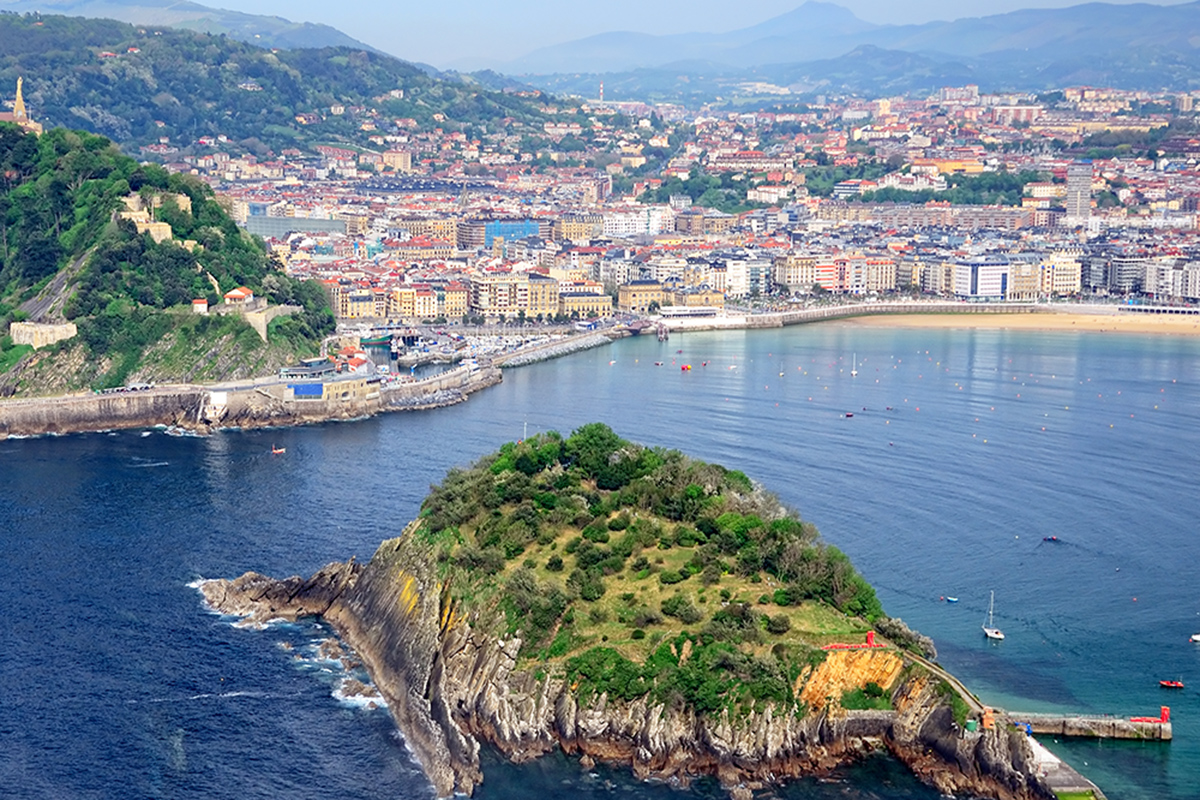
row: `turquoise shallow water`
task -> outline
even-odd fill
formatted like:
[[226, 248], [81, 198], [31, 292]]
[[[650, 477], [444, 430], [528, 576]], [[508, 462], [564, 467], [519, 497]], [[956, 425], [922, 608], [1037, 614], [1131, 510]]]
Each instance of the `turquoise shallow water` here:
[[[1148, 714], [1169, 699], [1177, 738], [1172, 744], [1049, 743], [1115, 798], [1193, 798], [1200, 761], [1200, 649], [1186, 642], [1200, 627], [1200, 607], [1189, 571], [1200, 555], [1193, 527], [1200, 443], [1200, 343], [1189, 339], [992, 331], [898, 330], [826, 325], [771, 331], [677, 336], [667, 343], [637, 339], [506, 373], [505, 382], [454, 408], [302, 429], [224, 434], [204, 439], [125, 433], [0, 442], [0, 535], [4, 539], [0, 600], [8, 611], [0, 663], [0, 782], [21, 797], [239, 797], [271, 794], [412, 797], [430, 793], [386, 716], [333, 698], [338, 672], [313, 656], [318, 626], [278, 626], [262, 632], [240, 630], [204, 611], [188, 581], [254, 569], [277, 575], [312, 571], [328, 561], [370, 552], [414, 515], [431, 481], [522, 433], [604, 420], [627, 438], [670, 446], [748, 472], [817, 524], [876, 585], [886, 608], [937, 640], [941, 661], [986, 699], [1009, 708]], [[615, 769], [588, 775], [562, 758], [518, 767], [489, 761], [482, 798], [622, 793], [639, 797], [679, 796], [676, 790], [637, 784]], [[798, 782], [783, 793], [790, 797], [935, 797], [888, 759], [878, 759], [827, 782]], [[992, 589], [1004, 643], [988, 644], [979, 629]], [[1188, 681], [1182, 693], [1159, 690], [1159, 678]], [[271, 458], [270, 445], [287, 446], [287, 456]], [[719, 796], [710, 784], [691, 792]]]

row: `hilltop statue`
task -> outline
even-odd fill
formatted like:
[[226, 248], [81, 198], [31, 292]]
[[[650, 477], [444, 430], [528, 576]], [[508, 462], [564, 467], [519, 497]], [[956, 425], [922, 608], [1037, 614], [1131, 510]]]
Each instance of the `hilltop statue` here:
[[23, 77], [18, 77], [15, 99], [12, 112], [0, 112], [0, 122], [11, 122], [16, 124], [28, 131], [37, 134], [42, 133], [43, 129], [42, 125], [32, 120], [29, 116], [23, 98]]

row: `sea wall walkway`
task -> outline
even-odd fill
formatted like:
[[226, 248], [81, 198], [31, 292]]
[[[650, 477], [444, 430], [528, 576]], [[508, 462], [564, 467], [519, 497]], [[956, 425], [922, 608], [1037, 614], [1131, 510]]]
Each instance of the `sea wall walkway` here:
[[771, 328], [845, 318], [892, 314], [1000, 314], [1053, 312], [1055, 307], [1034, 303], [979, 303], [948, 301], [894, 301], [890, 302], [845, 304], [758, 314], [727, 314], [723, 316], [699, 317], [663, 318], [660, 323], [671, 332], [735, 329], [750, 329]]

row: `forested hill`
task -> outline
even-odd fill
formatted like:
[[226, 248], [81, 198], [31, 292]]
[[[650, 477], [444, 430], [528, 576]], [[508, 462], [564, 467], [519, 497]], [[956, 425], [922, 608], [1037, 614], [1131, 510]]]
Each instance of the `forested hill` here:
[[[119, 385], [129, 380], [197, 380], [257, 375], [315, 351], [333, 323], [325, 293], [318, 285], [298, 282], [275, 270], [260, 242], [239, 229], [219, 206], [209, 186], [189, 176], [171, 175], [155, 165], [141, 165], [120, 153], [107, 138], [58, 128], [37, 137], [9, 124], [0, 124], [0, 395], [48, 393]], [[205, 298], [215, 305], [224, 292], [245, 285], [273, 303], [302, 305], [302, 313], [272, 321], [267, 344], [240, 316], [209, 317], [192, 314], [191, 299]], [[12, 343], [8, 323], [27, 319], [50, 322], [73, 321], [79, 329], [76, 337], [37, 352]], [[133, 194], [160, 221], [170, 225], [172, 238], [159, 242], [116, 214]]]
[[[380, 129], [397, 119], [412, 118], [423, 128], [487, 122], [506, 117], [542, 124], [536, 101], [458, 82], [435, 79], [411, 64], [383, 54], [343, 48], [266, 50], [219, 35], [129, 25], [115, 21], [60, 16], [0, 15], [0, 98], [11, 99], [18, 76], [24, 76], [24, 98], [32, 116], [47, 125], [80, 128], [105, 135], [126, 148], [157, 142], [165, 136], [173, 146], [186, 147], [202, 136], [225, 136], [254, 148], [300, 146], [316, 141], [367, 142], [364, 121], [377, 120]], [[334, 104], [355, 110], [340, 114], [329, 113]], [[306, 125], [296, 120], [300, 114], [317, 116]]]

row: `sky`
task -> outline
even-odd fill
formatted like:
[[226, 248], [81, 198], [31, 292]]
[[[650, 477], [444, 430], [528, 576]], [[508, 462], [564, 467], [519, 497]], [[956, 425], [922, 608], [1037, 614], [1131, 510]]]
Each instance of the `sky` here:
[[[294, 21], [323, 22], [379, 49], [408, 60], [428, 63], [440, 68], [476, 69], [487, 66], [502, 71], [505, 63], [541, 47], [609, 31], [633, 31], [655, 34], [731, 31], [756, 24], [799, 6], [803, 0], [761, 0], [744, 14], [730, 13], [737, 7], [724, 0], [659, 0], [655, 4], [637, 0], [444, 0], [417, 2], [413, 0], [244, 0], [199, 0], [202, 4], [250, 13], [278, 15]], [[1078, 0], [842, 0], [838, 2], [864, 20], [880, 24], [918, 23], [933, 20], [980, 16], [1033, 7], [1060, 7], [1078, 4]], [[1135, 0], [1107, 0], [1118, 3]]]

